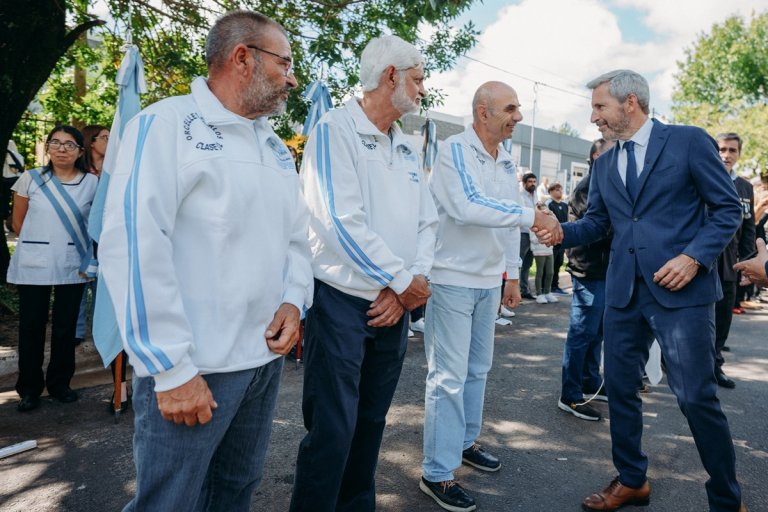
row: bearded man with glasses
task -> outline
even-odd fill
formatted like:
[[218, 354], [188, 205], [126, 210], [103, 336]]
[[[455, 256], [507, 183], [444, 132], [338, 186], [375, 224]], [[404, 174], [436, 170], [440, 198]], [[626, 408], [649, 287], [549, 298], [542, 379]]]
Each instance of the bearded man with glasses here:
[[136, 495], [124, 510], [210, 510], [247, 511], [262, 474], [284, 357], [298, 340], [300, 312], [312, 303], [312, 278], [306, 234], [308, 217], [290, 152], [268, 123], [268, 117], [284, 113], [289, 92], [298, 85], [291, 72], [290, 44], [281, 25], [255, 12], [235, 11], [222, 16], [210, 30], [205, 48], [209, 77], [194, 80], [191, 94], [158, 102], [135, 116], [125, 129], [108, 194], [99, 256], [105, 280], [114, 301], [121, 334], [138, 378], [134, 387]]

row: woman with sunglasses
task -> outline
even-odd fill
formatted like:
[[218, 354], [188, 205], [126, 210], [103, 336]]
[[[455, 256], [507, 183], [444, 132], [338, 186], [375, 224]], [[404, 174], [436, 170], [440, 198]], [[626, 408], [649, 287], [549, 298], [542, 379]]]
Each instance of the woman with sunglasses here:
[[[21, 398], [17, 407], [20, 412], [38, 408], [43, 387], [47, 388], [49, 395], [65, 403], [77, 401], [78, 395], [69, 387], [75, 368], [74, 338], [79, 307], [86, 279], [86, 270], [92, 258], [92, 247], [85, 227], [98, 180], [95, 176], [87, 172], [83, 158], [83, 135], [72, 126], [58, 126], [47, 136], [46, 147], [49, 163], [44, 167], [25, 172], [12, 187], [14, 194], [12, 221], [14, 231], [19, 234], [18, 246], [12, 257], [8, 273], [8, 281], [17, 285], [19, 300], [19, 372], [16, 389]], [[45, 377], [42, 368], [51, 289], [53, 293], [50, 360]]]

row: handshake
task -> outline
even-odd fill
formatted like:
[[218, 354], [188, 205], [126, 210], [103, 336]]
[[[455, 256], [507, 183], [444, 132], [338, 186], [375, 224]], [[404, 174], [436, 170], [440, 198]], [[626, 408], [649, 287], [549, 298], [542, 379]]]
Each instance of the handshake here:
[[534, 210], [535, 215], [533, 224], [531, 230], [536, 236], [540, 243], [550, 247], [561, 243], [563, 239], [563, 231], [559, 221], [552, 212], [545, 207], [541, 206], [537, 206]]

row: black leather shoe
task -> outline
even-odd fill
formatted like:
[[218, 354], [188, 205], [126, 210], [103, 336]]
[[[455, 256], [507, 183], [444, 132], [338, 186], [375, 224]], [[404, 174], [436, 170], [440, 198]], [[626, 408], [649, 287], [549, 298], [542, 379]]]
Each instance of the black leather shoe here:
[[484, 471], [493, 472], [497, 471], [501, 468], [501, 464], [498, 458], [485, 451], [479, 444], [475, 443], [475, 444], [462, 452], [462, 462]]
[[50, 396], [64, 403], [71, 403], [77, 401], [78, 397], [77, 393], [70, 388], [68, 387], [63, 389], [55, 392], [49, 391]]
[[37, 408], [40, 404], [40, 400], [39, 397], [28, 396], [23, 396], [17, 405], [17, 410], [20, 412], [27, 412]]
[[716, 377], [718, 385], [725, 388], [732, 389], [736, 387], [736, 383], [722, 372], [716, 372]]
[[476, 510], [476, 505], [474, 499], [454, 480], [449, 480], [441, 482], [429, 482], [422, 477], [419, 486], [423, 492], [434, 499], [441, 508], [454, 512], [472, 511]]

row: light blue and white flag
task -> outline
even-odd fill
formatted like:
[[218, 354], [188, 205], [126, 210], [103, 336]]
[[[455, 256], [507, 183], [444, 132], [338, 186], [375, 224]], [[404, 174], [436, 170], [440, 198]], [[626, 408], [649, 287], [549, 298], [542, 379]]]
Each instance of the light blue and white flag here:
[[[137, 47], [129, 44], [115, 79], [119, 89], [118, 107], [113, 121], [98, 188], [91, 209], [88, 226], [88, 230], [93, 240], [98, 242], [102, 229], [105, 202], [111, 174], [115, 166], [120, 142], [127, 122], [141, 110], [139, 94], [147, 92], [143, 63]], [[94, 308], [92, 332], [95, 344], [106, 367], [122, 350], [122, 341], [115, 316], [114, 307], [104, 280], [99, 276]]]
[[312, 129], [322, 116], [326, 112], [333, 108], [332, 100], [327, 86], [321, 81], [317, 80], [312, 82], [303, 93], [304, 98], [311, 102], [311, 106], [302, 131], [303, 135], [308, 136]]
[[426, 173], [431, 171], [437, 156], [438, 146], [437, 142], [436, 125], [431, 119], [427, 118], [421, 129], [421, 133], [424, 137], [424, 141], [422, 149], [423, 167]]

